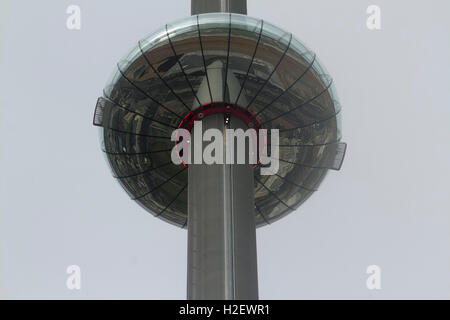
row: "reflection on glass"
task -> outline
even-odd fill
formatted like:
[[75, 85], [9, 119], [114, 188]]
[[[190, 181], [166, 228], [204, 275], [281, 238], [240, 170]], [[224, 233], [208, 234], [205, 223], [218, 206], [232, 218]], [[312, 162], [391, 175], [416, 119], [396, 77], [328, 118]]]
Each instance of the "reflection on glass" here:
[[255, 170], [255, 218], [258, 226], [269, 224], [296, 209], [317, 189], [329, 169], [339, 169], [345, 153], [345, 144], [339, 143], [341, 136], [341, 107], [331, 78], [315, 54], [291, 34], [269, 23], [243, 15], [222, 13], [193, 16], [167, 24], [145, 38], [121, 59], [104, 89], [104, 95], [97, 104], [94, 123], [100, 127], [102, 147], [115, 177], [133, 199], [157, 217], [184, 228], [187, 220], [187, 168], [171, 163], [170, 153], [173, 143], [170, 138], [172, 132], [192, 109], [213, 102], [231, 102], [249, 110], [259, 119], [265, 129], [279, 128], [280, 162], [279, 171], [270, 176], [260, 176], [258, 166]]

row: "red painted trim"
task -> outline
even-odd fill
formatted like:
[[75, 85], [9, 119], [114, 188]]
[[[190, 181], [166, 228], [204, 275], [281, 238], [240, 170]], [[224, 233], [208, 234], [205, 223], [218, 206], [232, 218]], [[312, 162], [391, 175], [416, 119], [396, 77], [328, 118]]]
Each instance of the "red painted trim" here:
[[[219, 102], [217, 103], [211, 103], [205, 104], [196, 108], [187, 114], [181, 121], [178, 126], [178, 128], [183, 128], [191, 131], [194, 125], [194, 121], [199, 121], [208, 115], [220, 113], [227, 115], [232, 115], [242, 120], [248, 127], [251, 122], [254, 125], [250, 127], [257, 131], [257, 138], [259, 138], [258, 134], [258, 130], [262, 128], [260, 120], [250, 111], [236, 104], [232, 103], [227, 103]], [[266, 136], [264, 138], [264, 147], [263, 152], [264, 154], [267, 143]], [[260, 162], [261, 158], [260, 158], [253, 168], [255, 168]], [[185, 167], [187, 166], [181, 159], [181, 157], [179, 156], [182, 163]], [[257, 141], [257, 146], [259, 149], [259, 141]], [[175, 146], [177, 145], [177, 141], [175, 141]], [[202, 115], [200, 119], [200, 114]]]

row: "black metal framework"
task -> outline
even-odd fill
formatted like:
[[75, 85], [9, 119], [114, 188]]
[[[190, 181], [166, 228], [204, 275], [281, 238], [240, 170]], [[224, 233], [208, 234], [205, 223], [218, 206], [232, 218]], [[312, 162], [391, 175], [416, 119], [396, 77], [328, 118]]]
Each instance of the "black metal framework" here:
[[[102, 129], [102, 148], [115, 177], [134, 200], [157, 217], [184, 228], [187, 220], [187, 168], [177, 166], [171, 162], [170, 155], [173, 143], [170, 139], [171, 133], [194, 108], [214, 102], [231, 103], [245, 108], [260, 120], [264, 129], [279, 129], [280, 142], [279, 171], [270, 176], [261, 176], [259, 167], [255, 168], [255, 184], [254, 189], [256, 222], [258, 226], [269, 224], [298, 208], [309, 196], [315, 192], [329, 169], [340, 170], [347, 146], [341, 140], [340, 124], [341, 110], [332, 81], [313, 53], [292, 35], [264, 21], [230, 13], [199, 14], [167, 25], [139, 43], [117, 66], [117, 71], [97, 102], [93, 123]], [[215, 101], [207, 69], [217, 61], [221, 62], [224, 87], [222, 101]], [[210, 97], [209, 101], [203, 101], [196, 95], [204, 78]], [[230, 96], [228, 77], [235, 77], [241, 86], [235, 96]]]

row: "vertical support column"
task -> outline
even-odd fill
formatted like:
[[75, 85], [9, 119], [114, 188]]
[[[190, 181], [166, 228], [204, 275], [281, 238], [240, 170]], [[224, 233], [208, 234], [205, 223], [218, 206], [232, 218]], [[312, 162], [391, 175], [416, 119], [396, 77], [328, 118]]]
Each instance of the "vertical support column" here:
[[[258, 299], [256, 232], [254, 208], [254, 194], [253, 169], [251, 165], [225, 164], [189, 164], [188, 183], [188, 248], [187, 295], [188, 299], [218, 299], [222, 300], [247, 299]], [[247, 14], [246, 0], [191, 0], [191, 15], [213, 12], [226, 12]], [[219, 60], [209, 65], [207, 71], [209, 79], [205, 78], [196, 95], [202, 97], [201, 101], [208, 101], [209, 93], [206, 89], [210, 85], [215, 101], [221, 101], [224, 97], [224, 64]], [[221, 130], [224, 141], [224, 160], [226, 152], [226, 128], [247, 129], [246, 124], [238, 118], [232, 116], [228, 124], [225, 124], [224, 114], [211, 114], [202, 119], [202, 131], [213, 128]], [[229, 92], [240, 88], [239, 81], [230, 73], [226, 82]], [[191, 141], [195, 141], [195, 132], [191, 132]], [[199, 107], [194, 104], [193, 108]]]
[[226, 12], [242, 14], [247, 14], [247, 0], [191, 0], [191, 15], [214, 12]]
[[[188, 178], [188, 280], [187, 293], [188, 299], [223, 299], [227, 300], [242, 299], [258, 299], [256, 236], [254, 206], [253, 167], [248, 164], [190, 164]], [[203, 130], [214, 128], [221, 130], [224, 138], [224, 156], [227, 144], [225, 131], [227, 126], [224, 122], [224, 114], [213, 114], [204, 118], [202, 122]], [[238, 128], [247, 129], [246, 125], [238, 118], [231, 117], [229, 126], [234, 129]], [[194, 133], [191, 138], [193, 142], [198, 133]]]

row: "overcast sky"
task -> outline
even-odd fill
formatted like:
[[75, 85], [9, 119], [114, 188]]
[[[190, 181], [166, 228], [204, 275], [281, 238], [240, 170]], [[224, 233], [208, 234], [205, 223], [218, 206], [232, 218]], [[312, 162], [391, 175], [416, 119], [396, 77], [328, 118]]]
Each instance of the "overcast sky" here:
[[[423, 1], [351, 0], [340, 1], [324, 0], [248, 0], [248, 14], [271, 22], [291, 32], [315, 51], [333, 77], [343, 108], [343, 140], [349, 144], [341, 172], [330, 172], [318, 191], [296, 212], [273, 224], [257, 230], [260, 299], [343, 298], [450, 298], [450, 70], [450, 2], [446, 0]], [[186, 299], [186, 232], [153, 217], [132, 201], [112, 177], [100, 150], [97, 129], [91, 125], [95, 103], [118, 60], [143, 37], [164, 24], [190, 14], [190, 2], [186, 0], [141, 0], [113, 1], [99, 0], [43, 1], [2, 0], [0, 4], [0, 298], [107, 298]], [[66, 27], [66, 9], [71, 3], [81, 7], [82, 30], [69, 31]], [[366, 26], [366, 9], [371, 3], [381, 7], [381, 31], [370, 31]], [[66, 268], [75, 264], [81, 267], [82, 290], [68, 290]], [[370, 264], [381, 267], [381, 290], [368, 290], [366, 269]]]

